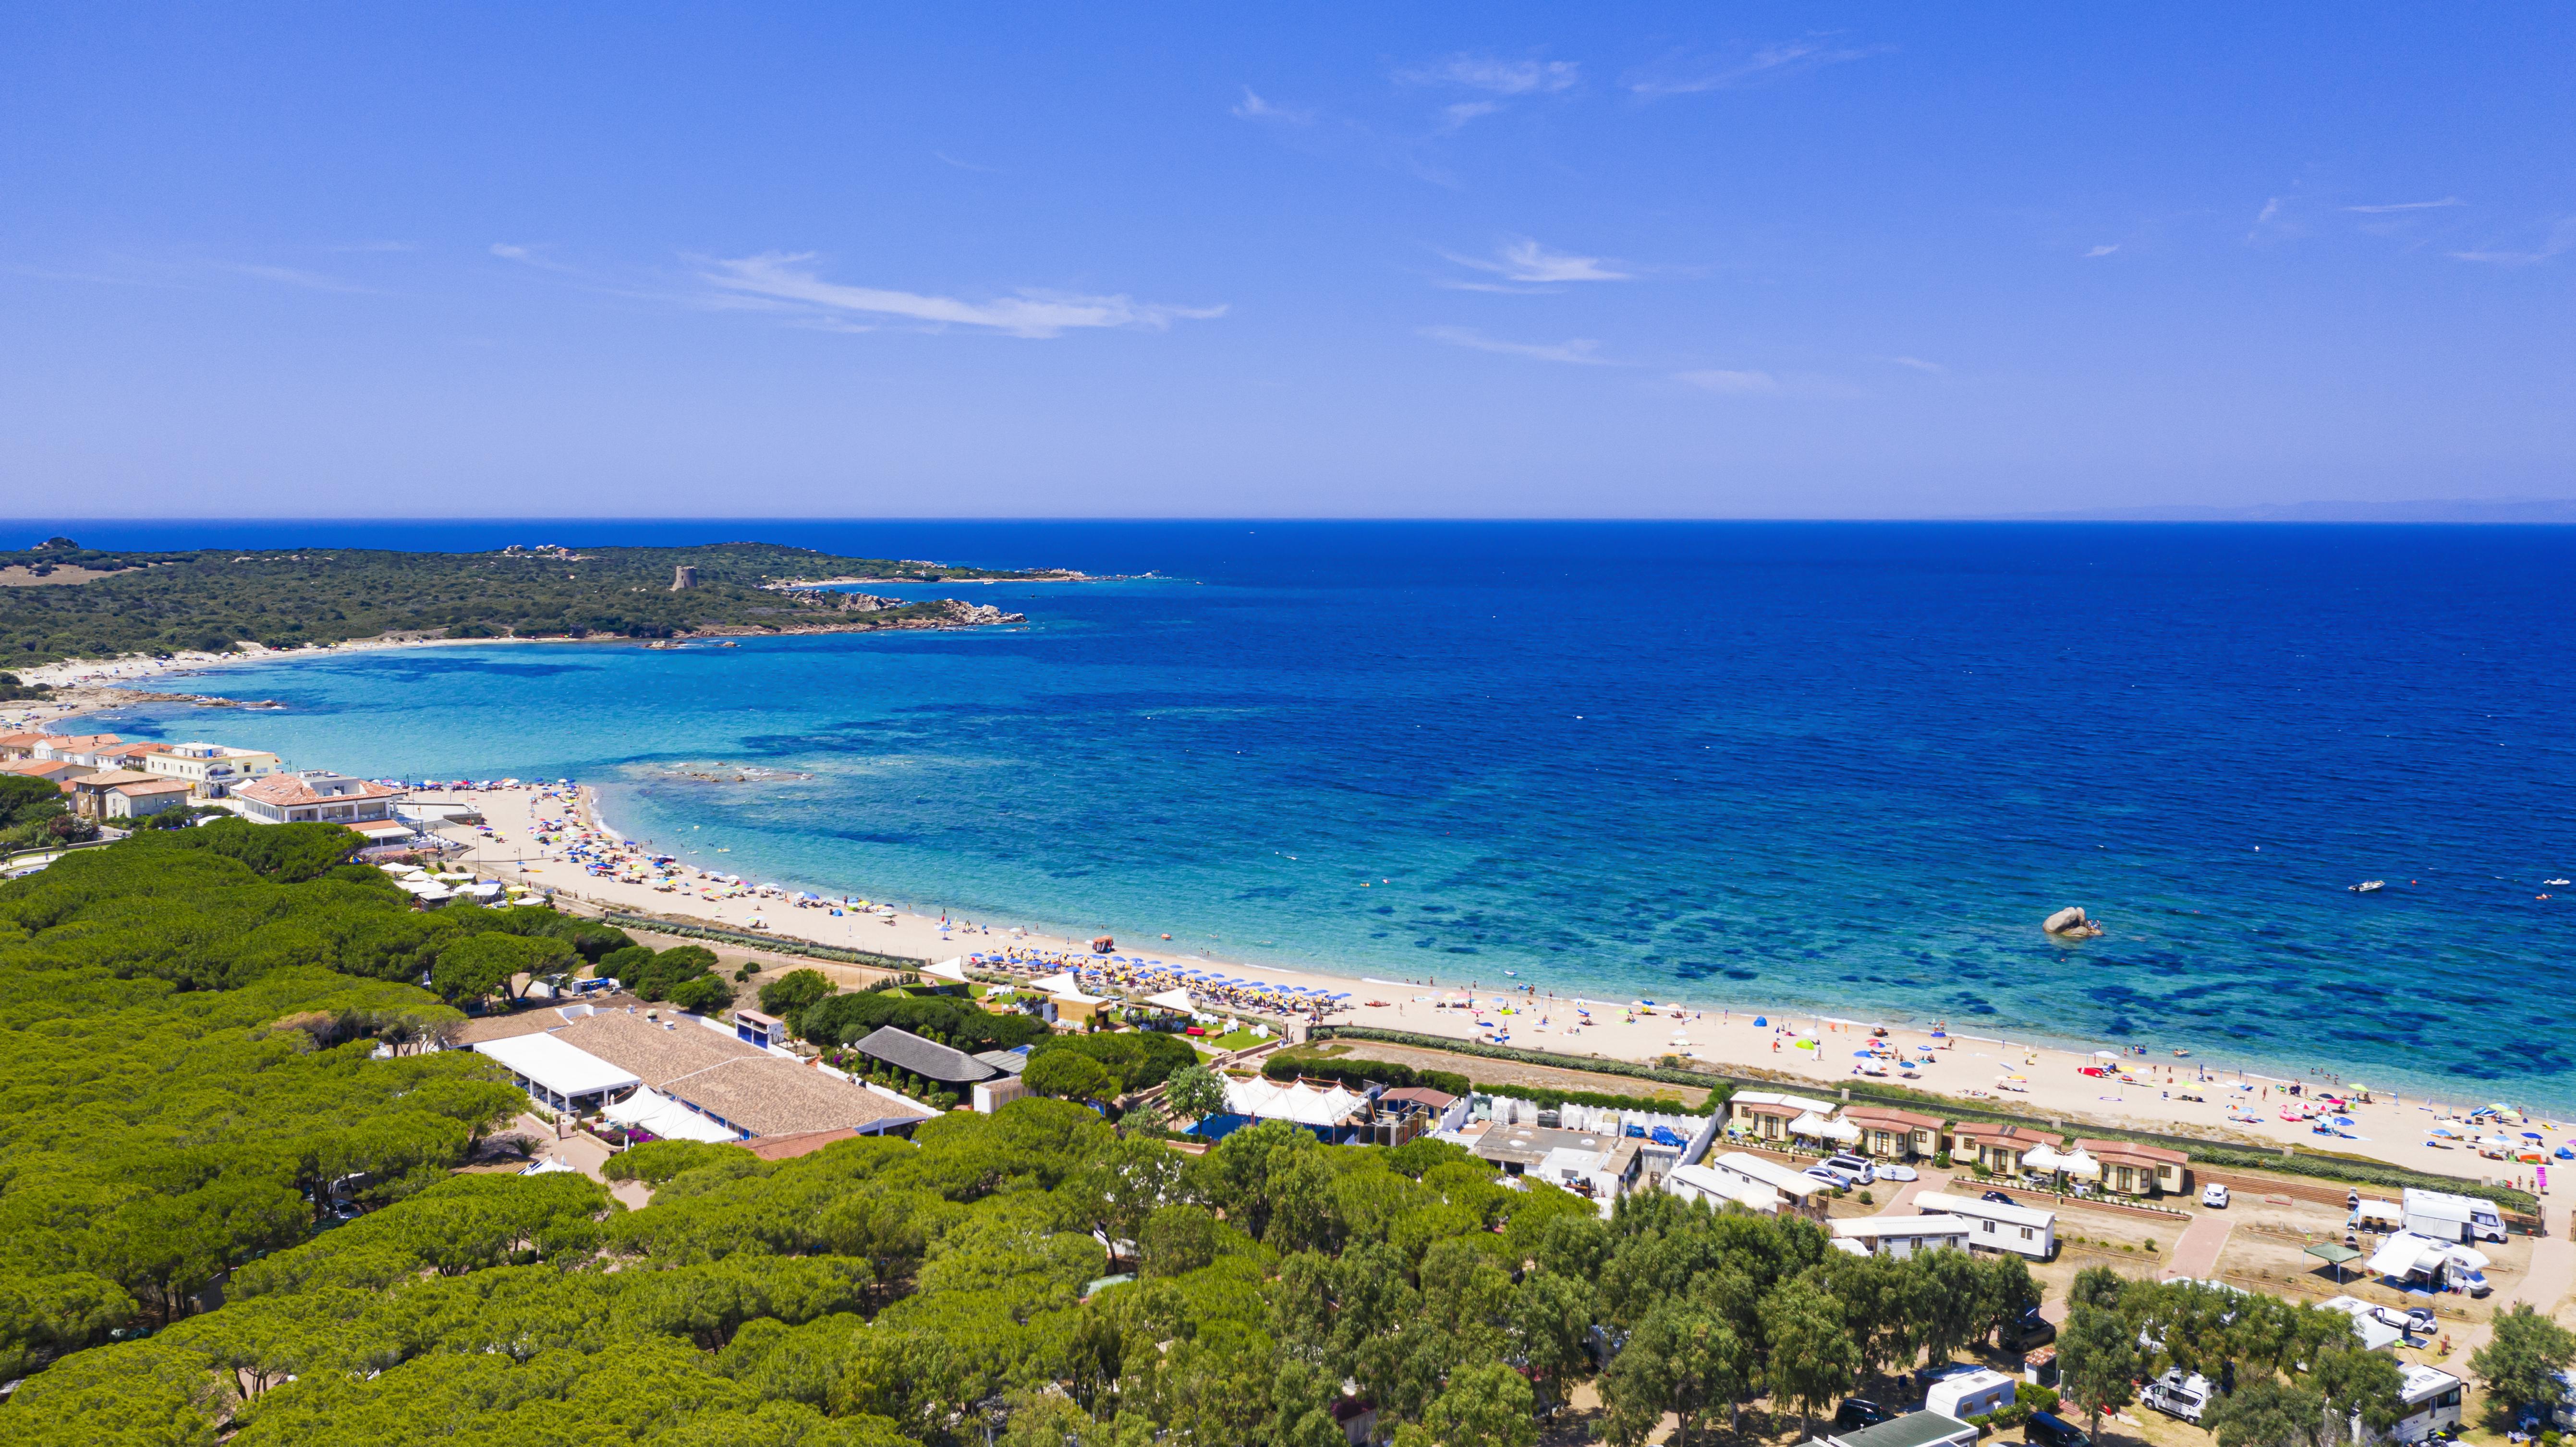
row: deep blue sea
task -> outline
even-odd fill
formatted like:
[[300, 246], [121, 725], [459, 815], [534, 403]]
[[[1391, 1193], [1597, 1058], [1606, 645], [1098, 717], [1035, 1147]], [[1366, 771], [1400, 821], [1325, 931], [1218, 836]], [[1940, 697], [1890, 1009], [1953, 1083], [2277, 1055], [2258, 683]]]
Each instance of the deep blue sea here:
[[[226, 670], [211, 689], [290, 702], [278, 715], [167, 710], [112, 723], [131, 737], [212, 736], [371, 776], [571, 776], [600, 784], [620, 827], [743, 874], [1016, 922], [1174, 942], [1221, 958], [1579, 990], [1920, 1019], [2088, 1042], [2132, 1042], [2289, 1071], [2332, 1066], [2384, 1086], [2576, 1104], [2576, 1048], [2561, 1036], [2576, 970], [2576, 866], [2576, 693], [2565, 640], [2576, 528], [1987, 524], [762, 523], [24, 524], [96, 544], [269, 543], [449, 548], [766, 538], [841, 552], [1163, 577], [1088, 584], [932, 588], [1028, 613], [1026, 630], [791, 639], [666, 653], [625, 645], [493, 646], [354, 655]], [[706, 764], [758, 764], [811, 777], [737, 786], [678, 777]], [[2105, 921], [2107, 937], [2060, 945], [2038, 923], [2069, 903]]]

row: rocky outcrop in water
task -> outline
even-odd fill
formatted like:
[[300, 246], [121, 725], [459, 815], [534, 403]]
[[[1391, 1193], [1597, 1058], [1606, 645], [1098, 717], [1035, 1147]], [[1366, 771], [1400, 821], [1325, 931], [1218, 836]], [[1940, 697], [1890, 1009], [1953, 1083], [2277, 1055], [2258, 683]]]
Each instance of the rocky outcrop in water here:
[[2043, 922], [2043, 929], [2049, 934], [2062, 938], [2085, 938], [2098, 936], [2104, 933], [2103, 926], [2089, 919], [2083, 907], [2068, 907], [2052, 914]]

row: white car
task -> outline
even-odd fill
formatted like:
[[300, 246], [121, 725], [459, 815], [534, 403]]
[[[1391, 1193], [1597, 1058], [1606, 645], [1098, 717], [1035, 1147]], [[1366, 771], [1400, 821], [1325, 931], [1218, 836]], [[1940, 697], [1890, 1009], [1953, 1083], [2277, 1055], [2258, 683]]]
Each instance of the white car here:
[[1848, 1178], [1855, 1184], [1864, 1185], [1873, 1183], [1877, 1175], [1872, 1164], [1863, 1158], [1846, 1154], [1837, 1154], [1823, 1162], [1824, 1167]]
[[2201, 1194], [2201, 1203], [2205, 1208], [2220, 1209], [2228, 1208], [2230, 1201], [2230, 1190], [2225, 1184], [2211, 1183], [2205, 1187]]
[[1876, 1167], [1879, 1179], [1895, 1182], [1912, 1182], [1919, 1179], [1918, 1173], [1913, 1167], [1901, 1164], [1887, 1164]]
[[1837, 1189], [1850, 1189], [1855, 1183], [1852, 1178], [1826, 1164], [1820, 1164], [1806, 1169], [1802, 1174]]

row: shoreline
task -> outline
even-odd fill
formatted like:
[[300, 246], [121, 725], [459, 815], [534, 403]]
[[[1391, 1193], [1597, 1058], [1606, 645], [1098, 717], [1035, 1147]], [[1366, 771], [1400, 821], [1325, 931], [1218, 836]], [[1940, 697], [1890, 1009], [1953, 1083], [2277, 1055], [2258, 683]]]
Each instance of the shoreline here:
[[[1118, 939], [1117, 952], [1350, 995], [1325, 1021], [1542, 1052], [1577, 1070], [1593, 1057], [1643, 1063], [1674, 1053], [1719, 1071], [1777, 1078], [1782, 1089], [1831, 1097], [1853, 1080], [1947, 1097], [2082, 1130], [2088, 1125], [2189, 1136], [2246, 1149], [2356, 1156], [2423, 1171], [2529, 1186], [2530, 1167], [2422, 1144], [2431, 1124], [2481, 1102], [2376, 1090], [2370, 1103], [2351, 1106], [2352, 1137], [2322, 1136], [2286, 1111], [2313, 1108], [2314, 1093], [2292, 1099], [2285, 1087], [2331, 1084], [2172, 1054], [2120, 1056], [2038, 1034], [1949, 1032], [1936, 1039], [1923, 1024], [1890, 1024], [1885, 1042], [1919, 1065], [1916, 1079], [1860, 1070], [1875, 1022], [1820, 1009], [1698, 1005], [1659, 996], [1654, 1008], [1537, 985], [1401, 981], [1321, 964], [1274, 965], [1185, 952], [1165, 941]], [[464, 862], [498, 878], [556, 890], [611, 909], [930, 961], [1014, 949], [1089, 958], [1089, 945], [1043, 927], [897, 911], [891, 916], [830, 913], [833, 901], [799, 906], [792, 895], [821, 883], [779, 879], [791, 897], [704, 897], [709, 876], [729, 872], [721, 862], [682, 862], [677, 889], [592, 875], [566, 855], [578, 834], [537, 845], [537, 818], [588, 820], [594, 848], [643, 852], [604, 813], [593, 785], [424, 793], [424, 801], [474, 803], [494, 838], [466, 825], [438, 831], [470, 846]], [[2105, 1078], [2080, 1075], [2083, 1066], [2110, 1069]]]
[[[2038, 1031], [1969, 1035], [1953, 1030], [1949, 1047], [1919, 1081], [1874, 1080], [2051, 1116], [2225, 1138], [2277, 1151], [2282, 1145], [2372, 1157], [2413, 1168], [2521, 1177], [2526, 1168], [2460, 1151], [2425, 1148], [2423, 1130], [2439, 1118], [2411, 1088], [2381, 1100], [2403, 1100], [2403, 1115], [2356, 1116], [2358, 1140], [2316, 1136], [2281, 1119], [2272, 1095], [2285, 1085], [2321, 1086], [2374, 1077], [2368, 1063], [2303, 1076], [2277, 1064], [2222, 1064], [2222, 1056], [2117, 1055], [2138, 1083], [2124, 1086], [2075, 1075], [2077, 1065], [2101, 1063], [2101, 1045]], [[1508, 1044], [1563, 1055], [1576, 1067], [1587, 1054], [1648, 1062], [1673, 1044], [1640, 1032], [1625, 1003], [1536, 986], [1536, 994], [1493, 980], [1398, 983], [1352, 967], [1231, 960], [1167, 948], [1166, 957], [1333, 989], [1388, 1002], [1334, 1020], [1465, 1040], [1477, 1038], [1472, 1011], [1433, 1010], [1434, 999], [1521, 1000], [1533, 1009], [1487, 1019], [1519, 1025]], [[1678, 1007], [1689, 1034], [1683, 1051], [1709, 1064], [1785, 1074], [1821, 1089], [1852, 1079], [1850, 1047], [1862, 1042], [1870, 1025], [1856, 1004], [1794, 1003], [1787, 1007], [1678, 1002], [1659, 994], [1658, 1021]], [[102, 710], [156, 702], [130, 697], [138, 683], [165, 675], [302, 659], [324, 654], [495, 643], [642, 644], [624, 638], [370, 639], [271, 654], [182, 654], [168, 659], [70, 660], [23, 670], [21, 677], [66, 688], [64, 698], [0, 710], [15, 727], [41, 727]], [[846, 920], [800, 914], [775, 920], [776, 933], [936, 960], [968, 949], [962, 929], [943, 939], [932, 916], [905, 913], [894, 930], [873, 929], [863, 942], [801, 927], [810, 919], [849, 929]], [[1032, 926], [1025, 936], [978, 932], [974, 944], [1089, 952], [1062, 926]], [[646, 893], [617, 905], [640, 912], [706, 915], [702, 901]], [[2471, 1084], [2430, 1098], [2456, 1110], [2509, 1094], [2510, 1086]], [[1578, 997], [1596, 1005], [1595, 1023], [1572, 1036], [1549, 1012]], [[540, 882], [597, 898], [603, 882], [569, 869], [541, 869]], [[1815, 1046], [1800, 1050], [1754, 1020], [1798, 1024]], [[2227, 1120], [2218, 1091], [2247, 1100], [2262, 1121]], [[1893, 1039], [1920, 1044], [1929, 1026], [1891, 1023]], [[613, 836], [594, 789], [583, 785], [591, 817]], [[2205, 1102], [2169, 1102], [2160, 1092], [2196, 1086]], [[2000, 1090], [1998, 1076], [2025, 1073], [2024, 1088]], [[721, 872], [724, 864], [702, 856], [690, 868]], [[709, 922], [740, 929], [718, 912]], [[508, 833], [524, 840], [525, 820]], [[461, 797], [445, 790], [426, 799]]]

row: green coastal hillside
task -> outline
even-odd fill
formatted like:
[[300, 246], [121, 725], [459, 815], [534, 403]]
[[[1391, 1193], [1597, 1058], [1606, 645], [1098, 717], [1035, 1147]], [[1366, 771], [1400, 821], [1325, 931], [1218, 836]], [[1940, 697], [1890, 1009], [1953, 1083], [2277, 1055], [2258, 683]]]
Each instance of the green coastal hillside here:
[[[28, 665], [66, 658], [229, 648], [243, 639], [286, 648], [413, 632], [459, 637], [670, 637], [699, 633], [935, 626], [956, 620], [964, 605], [941, 600], [859, 613], [842, 607], [844, 595], [771, 590], [766, 584], [840, 577], [916, 582], [1073, 576], [1059, 572], [1003, 572], [915, 561], [842, 557], [790, 546], [746, 542], [682, 548], [547, 548], [480, 553], [422, 553], [336, 548], [145, 553], [93, 550], [59, 537], [35, 548], [0, 554], [0, 666]], [[694, 569], [694, 587], [673, 590], [680, 568]]]
[[[464, 1003], [505, 1004], [515, 982], [605, 960], [678, 991], [708, 974], [695, 946], [636, 962], [622, 933], [543, 909], [418, 911], [376, 871], [343, 863], [355, 837], [327, 826], [226, 824], [151, 834], [67, 857], [0, 893], [0, 1378], [20, 1379], [0, 1434], [31, 1447], [386, 1447], [414, 1443], [814, 1447], [1147, 1447], [1339, 1447], [1362, 1401], [1395, 1447], [1526, 1447], [1587, 1377], [1602, 1402], [1577, 1435], [1630, 1447], [1679, 1413], [1682, 1442], [1724, 1423], [1741, 1447], [1797, 1442], [1852, 1389], [1967, 1352], [2040, 1300], [2019, 1256], [1932, 1251], [1901, 1260], [1836, 1252], [1814, 1224], [1644, 1192], [1614, 1212], [1431, 1139], [1396, 1148], [1329, 1147], [1287, 1123], [1252, 1125], [1195, 1156], [1074, 1102], [1037, 1097], [771, 1163], [733, 1145], [649, 1143], [612, 1158], [607, 1175], [650, 1187], [650, 1205], [632, 1210], [590, 1177], [459, 1171], [526, 1100], [481, 1056], [444, 1049]], [[2303, 1422], [2394, 1419], [2395, 1364], [2358, 1348], [2347, 1317], [2304, 1304], [2090, 1268], [2076, 1278], [2061, 1344], [2068, 1407], [2095, 1420], [2166, 1365], [2236, 1376], [2219, 1442], [2304, 1447]]]

